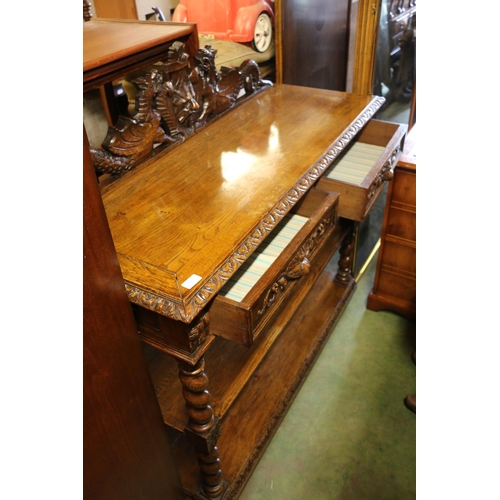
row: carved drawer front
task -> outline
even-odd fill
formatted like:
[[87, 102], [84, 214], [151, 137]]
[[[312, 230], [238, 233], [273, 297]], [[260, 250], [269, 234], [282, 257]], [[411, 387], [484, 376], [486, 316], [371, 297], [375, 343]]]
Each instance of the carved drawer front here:
[[274, 229], [266, 239], [238, 270], [220, 291], [210, 308], [210, 332], [214, 334], [245, 345], [250, 346], [268, 323], [283, 306], [292, 289], [301, 285], [301, 276], [308, 274], [315, 256], [336, 227], [338, 214], [338, 194], [313, 188]]
[[352, 220], [362, 222], [365, 218], [382, 190], [385, 182], [392, 179], [394, 168], [402, 152], [407, 126], [375, 120], [371, 120], [363, 129], [346, 147], [339, 156], [325, 172], [317, 183], [317, 187], [340, 194], [339, 207], [339, 216]]

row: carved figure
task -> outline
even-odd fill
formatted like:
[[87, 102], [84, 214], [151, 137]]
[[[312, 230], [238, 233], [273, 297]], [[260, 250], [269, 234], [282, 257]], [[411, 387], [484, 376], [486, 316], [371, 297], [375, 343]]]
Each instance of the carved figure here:
[[115, 174], [129, 170], [145, 159], [151, 156], [154, 144], [168, 141], [168, 138], [160, 124], [161, 116], [153, 107], [153, 98], [162, 79], [162, 75], [157, 70], [153, 70], [144, 77], [140, 77], [133, 82], [139, 89], [136, 99], [136, 112], [133, 118], [119, 116], [116, 126], [110, 126], [100, 149], [91, 148], [91, 154], [96, 172], [103, 173]]
[[200, 75], [199, 81], [202, 87], [201, 93], [203, 102], [203, 108], [199, 120], [201, 120], [213, 114], [219, 114], [230, 108], [235, 102], [243, 87], [247, 93], [252, 93], [260, 82], [260, 72], [257, 63], [251, 60], [244, 61], [239, 68], [222, 67], [219, 74], [216, 68], [215, 57], [218, 51], [212, 48], [208, 45], [203, 48], [199, 49], [195, 58], [198, 64], [195, 71]]
[[188, 56], [184, 51], [184, 43], [175, 41], [169, 49], [167, 62], [162, 67], [164, 83], [158, 90], [157, 101], [157, 109], [164, 121], [164, 125], [168, 130], [171, 136], [182, 140], [186, 137], [192, 135], [195, 131], [195, 114], [200, 109], [199, 101], [199, 97], [193, 85]]
[[188, 55], [184, 51], [184, 44], [176, 40], [169, 49], [167, 61], [161, 65], [155, 66], [142, 76], [133, 81], [137, 88], [135, 115], [131, 118], [120, 115], [115, 126], [109, 126], [107, 135], [99, 149], [91, 148], [91, 153], [96, 171], [100, 173], [118, 174], [129, 170], [152, 155], [155, 145], [160, 144], [170, 145], [176, 142], [182, 141], [191, 136], [211, 119], [231, 108], [242, 95], [252, 93], [258, 88], [272, 83], [260, 79], [260, 73], [257, 63], [251, 60], [244, 61], [239, 68], [222, 68], [220, 73], [216, 70], [215, 59], [217, 51], [208, 46], [199, 50], [195, 57], [196, 67], [190, 67]]

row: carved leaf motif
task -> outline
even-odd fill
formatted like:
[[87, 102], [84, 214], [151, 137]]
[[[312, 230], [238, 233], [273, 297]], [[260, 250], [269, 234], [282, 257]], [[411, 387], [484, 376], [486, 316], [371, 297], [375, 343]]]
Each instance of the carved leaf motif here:
[[268, 291], [265, 295], [262, 308], [257, 313], [261, 315], [274, 304], [276, 300], [285, 290], [290, 282], [296, 280], [309, 273], [310, 269], [310, 259], [315, 250], [318, 246], [320, 241], [325, 233], [326, 229], [330, 224], [330, 219], [327, 218], [322, 220], [313, 233], [303, 245], [299, 249], [287, 267]]

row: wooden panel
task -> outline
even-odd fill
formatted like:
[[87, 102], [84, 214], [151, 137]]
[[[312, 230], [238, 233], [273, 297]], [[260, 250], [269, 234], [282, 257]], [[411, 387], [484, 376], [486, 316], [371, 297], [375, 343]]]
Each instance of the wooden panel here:
[[415, 212], [412, 212], [398, 208], [393, 206], [388, 219], [386, 230], [386, 236], [392, 236], [394, 235], [400, 238], [408, 240], [413, 242], [416, 241], [416, 216]]
[[111, 238], [88, 149], [88, 141], [84, 135], [84, 244], [83, 293], [84, 313], [83, 354], [84, 358], [83, 423], [83, 459], [84, 477], [83, 484], [85, 498], [95, 500], [121, 500], [125, 498], [145, 498], [149, 500], [180, 499], [184, 497], [166, 432], [142, 351], [135, 324]]
[[397, 301], [405, 301], [411, 304], [415, 304], [416, 300], [416, 280], [414, 276], [410, 277], [409, 276], [390, 272], [383, 270], [380, 277], [378, 291], [378, 293], [381, 297], [385, 296], [389, 297], [394, 296], [394, 291], [397, 290]]
[[415, 172], [405, 172], [402, 168], [398, 175], [394, 180], [394, 184], [392, 200], [394, 204], [396, 202], [402, 203], [414, 207], [416, 206], [416, 191]]
[[138, 19], [137, 14], [137, 10], [135, 0], [91, 0], [94, 5], [97, 17], [101, 18], [120, 19]]
[[392, 241], [387, 237], [385, 243], [384, 264], [385, 266], [402, 270], [415, 276], [416, 272], [416, 252], [415, 243], [406, 245]]
[[349, 0], [340, 0], [287, 0], [282, 2], [283, 20], [282, 33], [283, 83], [310, 87], [344, 91], [346, 83], [348, 46], [348, 22]]
[[168, 48], [176, 39], [186, 44], [185, 52], [192, 57], [198, 51], [198, 41], [196, 25], [189, 23], [179, 23], [103, 20], [96, 19], [83, 24], [83, 73], [84, 91], [100, 86], [126, 74], [156, 62], [167, 57]]

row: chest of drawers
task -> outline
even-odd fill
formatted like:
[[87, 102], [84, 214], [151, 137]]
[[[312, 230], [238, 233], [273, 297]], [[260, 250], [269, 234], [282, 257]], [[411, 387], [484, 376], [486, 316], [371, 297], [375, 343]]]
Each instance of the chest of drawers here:
[[408, 135], [404, 152], [397, 164], [394, 173], [394, 178], [389, 188], [385, 211], [376, 273], [373, 288], [368, 298], [367, 305], [368, 309], [377, 311], [382, 310], [391, 310], [409, 318], [415, 318], [416, 310], [416, 135], [417, 131], [415, 124]]

